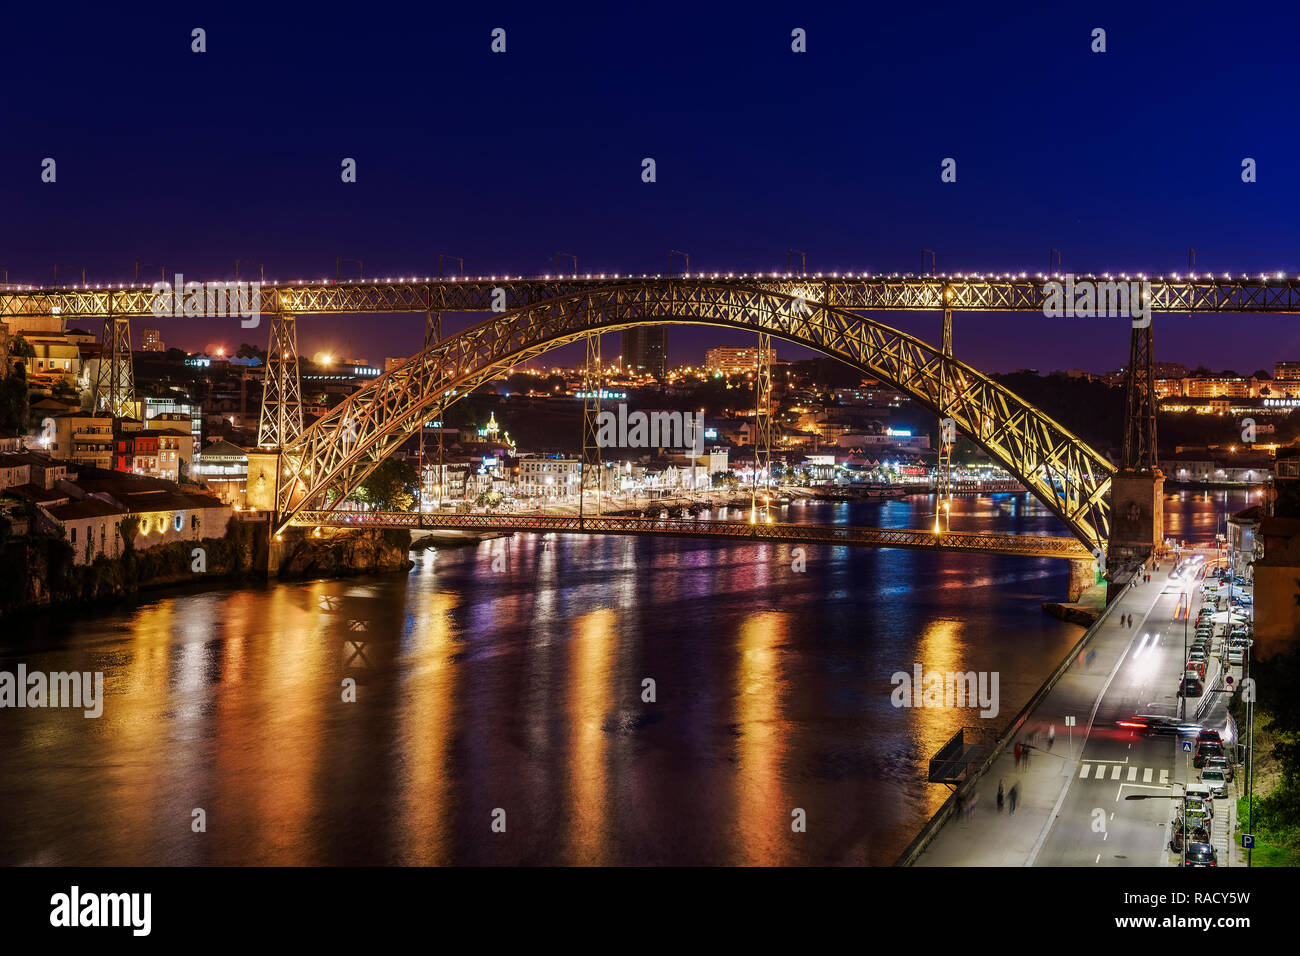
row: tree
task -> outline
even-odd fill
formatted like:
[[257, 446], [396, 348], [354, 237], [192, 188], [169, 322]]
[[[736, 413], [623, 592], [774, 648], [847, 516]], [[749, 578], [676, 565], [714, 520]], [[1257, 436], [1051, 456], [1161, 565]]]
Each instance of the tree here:
[[26, 430], [30, 411], [28, 397], [26, 371], [23, 365], [17, 364], [13, 369], [10, 375], [0, 380], [0, 427], [20, 431]]
[[235, 354], [236, 358], [257, 358], [265, 362], [266, 356], [265, 350], [258, 348], [256, 345], [248, 343], [241, 343]]
[[118, 529], [123, 541], [124, 553], [129, 554], [134, 553], [134, 540], [139, 532], [141, 520], [137, 515], [127, 515], [118, 522]]
[[389, 458], [383, 461], [366, 480], [365, 485], [369, 497], [380, 509], [404, 511], [410, 509], [414, 503], [414, 490], [417, 479], [414, 467], [408, 462]]
[[1262, 369], [1258, 369], [1252, 373], [1252, 377], [1258, 380], [1271, 380], [1272, 378], [1271, 374], [1266, 370]]

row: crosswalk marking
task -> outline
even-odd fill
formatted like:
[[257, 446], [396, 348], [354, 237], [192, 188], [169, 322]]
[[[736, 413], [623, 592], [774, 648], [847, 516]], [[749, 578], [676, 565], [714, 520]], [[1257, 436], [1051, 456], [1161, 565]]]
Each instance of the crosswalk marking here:
[[1108, 762], [1092, 762], [1084, 760], [1080, 763], [1078, 778], [1084, 780], [1090, 779], [1100, 781], [1123, 781], [1129, 783], [1139, 783], [1148, 784], [1169, 785], [1171, 771], [1167, 769], [1159, 769], [1157, 778], [1157, 768]]

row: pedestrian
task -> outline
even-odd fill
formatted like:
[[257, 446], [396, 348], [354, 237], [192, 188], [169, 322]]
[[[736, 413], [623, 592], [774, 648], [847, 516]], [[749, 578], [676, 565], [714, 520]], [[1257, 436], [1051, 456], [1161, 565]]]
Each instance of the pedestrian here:
[[1030, 754], [1030, 747], [1027, 741], [1023, 747], [1022, 756], [1022, 764], [1027, 771]]
[[1018, 796], [1018, 783], [1013, 785], [1008, 794], [1009, 800], [1009, 813], [1013, 816], [1017, 804]]
[[1049, 726], [1048, 741], [1048, 749], [1051, 750], [1054, 744], [1055, 732], [1054, 723]]
[[1017, 769], [1020, 767], [1022, 755], [1022, 746], [1018, 741], [1014, 748], [1014, 755], [1015, 765]]
[[979, 796], [978, 791], [972, 793], [966, 804], [966, 815], [968, 820], [972, 817], [979, 800]]
[[960, 792], [956, 796], [956, 814], [963, 819], [966, 819], [966, 802], [964, 797]]
[[1000, 779], [998, 786], [996, 797], [997, 810], [1000, 814], [1003, 811], [1004, 799], [1003, 783]]

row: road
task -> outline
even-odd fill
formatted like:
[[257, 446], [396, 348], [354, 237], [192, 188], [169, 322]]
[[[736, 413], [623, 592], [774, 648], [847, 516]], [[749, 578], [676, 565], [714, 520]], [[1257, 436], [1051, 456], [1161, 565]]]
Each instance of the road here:
[[[1181, 785], [1198, 777], [1176, 736], [1150, 736], [1117, 726], [1118, 721], [1136, 714], [1178, 714], [1177, 686], [1184, 656], [1184, 621], [1173, 619], [1183, 595], [1190, 595], [1192, 623], [1201, 602], [1201, 581], [1170, 580], [1171, 565], [1164, 562], [1150, 580], [1122, 596], [1085, 650], [1027, 721], [1022, 739], [1040, 735], [1027, 763], [1017, 768], [1013, 754], [1004, 755], [977, 784], [978, 800], [970, 819], [950, 818], [916, 865], [1158, 866], [1177, 865], [1178, 857], [1166, 850], [1176, 799], [1125, 800], [1131, 793], [1165, 797], [1181, 793]], [[1221, 866], [1230, 865], [1229, 840], [1234, 799], [1219, 799], [1213, 834]], [[1198, 721], [1225, 732], [1226, 694], [1211, 694]], [[996, 811], [996, 792], [1000, 781], [1008, 798], [1006, 812]], [[1219, 663], [1212, 658], [1205, 687], [1212, 687]], [[1014, 816], [1009, 811], [1009, 794], [1015, 785], [1019, 802]], [[1193, 718], [1202, 700], [1188, 700], [1188, 715]], [[1065, 716], [1074, 716], [1073, 740], [1065, 725]], [[1049, 746], [1048, 729], [1055, 726], [1056, 738]], [[1212, 562], [1212, 550], [1200, 554]], [[1195, 627], [1187, 626], [1188, 642]]]

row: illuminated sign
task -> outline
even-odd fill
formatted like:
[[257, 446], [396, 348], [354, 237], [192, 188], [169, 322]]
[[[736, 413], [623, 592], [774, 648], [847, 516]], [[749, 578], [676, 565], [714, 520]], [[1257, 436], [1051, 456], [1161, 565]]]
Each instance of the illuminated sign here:
[[911, 430], [902, 429], [886, 428], [886, 435], [897, 437], [912, 437], [912, 433]]

